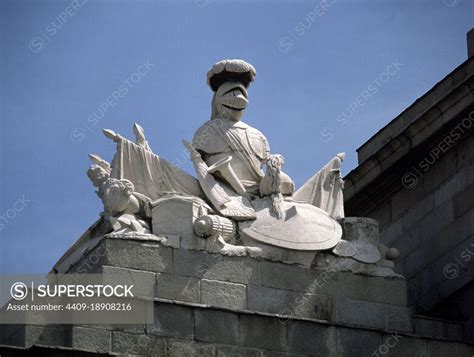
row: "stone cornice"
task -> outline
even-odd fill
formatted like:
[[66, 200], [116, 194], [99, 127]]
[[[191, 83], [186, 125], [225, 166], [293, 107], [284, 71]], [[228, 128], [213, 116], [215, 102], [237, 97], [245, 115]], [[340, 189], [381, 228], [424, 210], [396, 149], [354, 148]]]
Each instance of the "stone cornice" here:
[[[466, 61], [433, 87], [430, 91], [420, 98], [358, 149], [360, 164], [345, 177], [345, 189], [344, 193], [346, 203], [350, 201], [357, 195], [365, 191], [368, 186], [383, 176], [399, 176], [389, 174], [400, 167], [399, 163], [409, 152], [411, 156], [423, 146], [436, 138], [443, 129], [451, 126], [474, 104], [474, 58]], [[382, 184], [384, 192], [394, 191], [394, 184], [386, 181]], [[378, 190], [374, 186], [371, 191]], [[396, 180], [400, 185], [400, 180]]]

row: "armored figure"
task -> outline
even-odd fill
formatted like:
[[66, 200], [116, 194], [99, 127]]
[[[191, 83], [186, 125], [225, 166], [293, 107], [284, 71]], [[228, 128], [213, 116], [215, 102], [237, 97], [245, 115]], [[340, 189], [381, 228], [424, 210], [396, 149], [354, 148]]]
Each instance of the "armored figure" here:
[[[225, 60], [214, 65], [208, 73], [208, 82], [212, 89], [216, 88], [212, 102], [212, 110], [211, 119], [200, 127], [196, 132], [193, 139], [192, 145], [202, 156], [207, 165], [211, 166], [231, 156], [229, 170], [220, 170], [216, 175], [231, 184], [238, 193], [254, 195], [258, 194], [259, 183], [263, 176], [262, 166], [269, 157], [270, 149], [266, 137], [258, 130], [241, 121], [248, 102], [247, 87], [255, 76], [256, 72], [250, 64], [240, 60]], [[234, 187], [233, 181], [236, 176], [243, 187]], [[241, 73], [247, 73], [248, 77], [243, 77]], [[215, 75], [219, 78], [218, 82], [214, 79]]]
[[[135, 124], [136, 144], [109, 130], [104, 130], [104, 134], [117, 143], [117, 153], [112, 162], [110, 177], [119, 180], [129, 180], [135, 187], [134, 198], [138, 194], [148, 197], [154, 234], [165, 236], [170, 235], [186, 236], [191, 232], [200, 237], [219, 236], [228, 242], [236, 234], [248, 247], [254, 242], [295, 250], [320, 250], [333, 248], [341, 239], [342, 229], [337, 219], [343, 217], [342, 182], [340, 175], [340, 166], [342, 155], [336, 157], [295, 192], [294, 184], [290, 177], [282, 171], [284, 160], [283, 155], [271, 154], [268, 141], [262, 132], [241, 121], [249, 102], [248, 88], [256, 75], [255, 67], [242, 60], [223, 60], [212, 66], [207, 75], [207, 81], [214, 94], [212, 99], [210, 119], [197, 129], [191, 142], [183, 141], [190, 154], [196, 173], [196, 178], [175, 167], [151, 151], [142, 128]], [[184, 209], [189, 213], [189, 218], [180, 218]]]

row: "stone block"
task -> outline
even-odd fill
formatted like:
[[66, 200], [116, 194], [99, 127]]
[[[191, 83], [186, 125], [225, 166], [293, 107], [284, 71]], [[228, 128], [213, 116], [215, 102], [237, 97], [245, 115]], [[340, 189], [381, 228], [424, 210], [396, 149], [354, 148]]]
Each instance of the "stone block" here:
[[402, 219], [399, 219], [394, 222], [392, 222], [389, 226], [384, 229], [380, 231], [379, 238], [380, 243], [384, 244], [390, 247], [395, 242], [401, 237], [403, 233], [402, 224]]
[[[458, 145], [456, 146], [457, 156], [456, 166], [458, 170], [460, 170], [466, 167], [473, 167], [474, 157], [474, 139], [472, 135], [464, 140], [460, 141]], [[459, 123], [462, 121], [460, 120], [457, 122]], [[471, 130], [472, 133], [472, 127]], [[471, 178], [472, 181], [472, 175]]]
[[429, 318], [430, 317], [413, 317], [414, 331], [417, 335], [425, 337], [434, 338], [432, 339], [443, 338], [453, 340], [461, 340], [463, 337], [463, 328], [461, 324]]
[[474, 209], [474, 183], [466, 188], [462, 191], [458, 193], [453, 197], [454, 213], [455, 217], [460, 217], [470, 210]]
[[289, 290], [278, 289], [254, 286], [249, 286], [247, 289], [247, 305], [249, 310], [282, 315], [292, 314], [298, 305], [296, 301], [300, 295], [296, 292]]
[[389, 356], [394, 357], [399, 356], [422, 357], [429, 357], [427, 351], [426, 340], [424, 339], [411, 337], [404, 335], [400, 335], [396, 333], [391, 334], [383, 334], [382, 338], [382, 342], [378, 349], [376, 350], [376, 354], [371, 354], [370, 356], [378, 357], [383, 356]]
[[312, 282], [317, 281], [319, 275], [323, 272], [313, 269], [303, 268], [293, 265], [289, 265], [278, 263], [261, 262], [260, 266], [261, 276], [261, 285], [267, 287], [300, 291], [306, 291]]
[[393, 278], [371, 277], [349, 273], [339, 273], [333, 277], [335, 287], [328, 291], [333, 291], [333, 294], [340, 297], [343, 296], [358, 300], [395, 305], [406, 306], [407, 302], [407, 289], [406, 280], [402, 278]]
[[337, 356], [343, 357], [366, 356], [374, 356], [373, 352], [376, 352], [382, 343], [382, 334], [378, 332], [352, 328], [337, 327], [337, 341], [336, 345], [338, 349], [338, 353]]
[[148, 328], [148, 333], [153, 335], [173, 337], [174, 338], [183, 338], [192, 339], [194, 335], [194, 319], [192, 309], [189, 307], [163, 303], [156, 303], [154, 313], [154, 324]]
[[[247, 292], [247, 305], [249, 310], [269, 313], [287, 316], [294, 318], [314, 318], [324, 320], [335, 320], [335, 306], [331, 297], [324, 295], [317, 295], [287, 290], [268, 288], [263, 287], [249, 286]], [[282, 320], [286, 320], [284, 317]]]
[[428, 194], [427, 196], [422, 198], [420, 196], [420, 201], [414, 202], [403, 216], [402, 220], [403, 230], [408, 232], [415, 225], [419, 224], [420, 221], [433, 210], [434, 206], [434, 194]]
[[262, 350], [246, 348], [245, 347], [227, 346], [219, 346], [219, 344], [216, 348], [216, 357], [262, 357], [266, 356], [279, 357], [279, 354], [274, 354], [274, 352], [269, 352], [272, 354], [264, 355]]
[[156, 297], [179, 301], [199, 303], [200, 301], [200, 280], [195, 278], [160, 273], [156, 273]]
[[421, 271], [435, 259], [435, 248], [434, 244], [427, 244], [429, 243], [421, 245], [415, 250], [408, 255], [405, 259], [405, 270], [406, 278], [409, 279], [415, 276]]
[[233, 313], [216, 310], [210, 310], [200, 309], [195, 311], [195, 339], [199, 341], [213, 342], [222, 344], [237, 345], [239, 344], [239, 322], [238, 315]]
[[450, 199], [442, 205], [436, 208], [428, 215], [423, 218], [420, 223], [422, 231], [422, 237], [424, 242], [430, 242], [435, 235], [445, 227], [454, 221], [454, 216], [453, 203]]
[[467, 239], [470, 235], [474, 234], [474, 225], [471, 224], [471, 216], [474, 217], [474, 211], [472, 211], [472, 215], [469, 211], [461, 217], [457, 217], [455, 221], [451, 223], [443, 229], [433, 237], [433, 243], [435, 247], [435, 251], [436, 257], [443, 256], [445, 253], [450, 251]]
[[381, 309], [385, 310], [385, 319], [386, 323], [385, 330], [390, 331], [398, 331], [413, 332], [412, 313], [411, 309], [406, 307], [389, 305], [384, 305]]
[[318, 269], [314, 268], [310, 269], [276, 263], [261, 262], [261, 272], [262, 286], [266, 287], [291, 290], [301, 292], [305, 294], [333, 296], [345, 296], [357, 299], [399, 305], [406, 305], [406, 284], [404, 279], [392, 279], [372, 277], [337, 271], [333, 269]]
[[99, 325], [87, 325], [87, 327], [100, 328], [117, 331], [126, 332], [136, 333], [141, 334], [139, 333], [145, 334], [146, 332], [146, 326], [148, 325], [142, 324], [103, 324]]
[[110, 330], [102, 329], [96, 329], [87, 327], [77, 326], [72, 326], [72, 348], [77, 349], [83, 351], [88, 351], [96, 353], [107, 353], [111, 351], [112, 345], [112, 333]]
[[184, 250], [182, 249], [173, 251], [174, 265], [174, 274], [207, 279], [212, 280], [218, 280], [246, 284], [252, 284], [257, 285], [260, 283], [259, 274], [259, 262], [250, 258], [234, 257], [230, 257], [219, 254], [212, 254], [200, 251]]
[[474, 353], [474, 345], [463, 344], [455, 342], [442, 341], [428, 340], [427, 342], [428, 356], [433, 357], [459, 356], [473, 357]]
[[443, 183], [433, 192], [434, 198], [434, 203], [435, 207], [439, 206], [447, 200], [451, 199], [461, 190], [467, 185], [466, 181], [466, 177], [463, 171], [456, 172], [456, 174], [449, 178], [449, 180]]
[[194, 236], [193, 227], [194, 220], [203, 212], [201, 206], [197, 201], [189, 200], [190, 199], [185, 200], [178, 197], [169, 197], [171, 198], [159, 200], [159, 202], [152, 210], [153, 234], [160, 236], [177, 235], [183, 237]]
[[[445, 182], [448, 181], [451, 176], [454, 175], [457, 169], [455, 164], [454, 164], [457, 160], [455, 152], [452, 148], [432, 164], [426, 172], [424, 172], [424, 189], [426, 194], [432, 192]], [[431, 162], [432, 158], [427, 159]]]
[[201, 343], [191, 340], [169, 340], [165, 356], [168, 357], [193, 357], [197, 356], [202, 357], [215, 357], [216, 349], [214, 345]]
[[172, 248], [162, 246], [158, 243], [153, 243], [140, 241], [136, 241], [114, 238], [108, 238], [106, 244], [106, 265], [149, 271], [158, 272], [172, 273]]
[[253, 315], [240, 315], [240, 345], [242, 346], [265, 349], [269, 350], [282, 351], [286, 352], [288, 347], [287, 336], [287, 325], [275, 318]]
[[[422, 233], [420, 225], [415, 224], [405, 231], [399, 238], [399, 239], [390, 246], [398, 249], [402, 258], [408, 256], [412, 252], [419, 248], [422, 243]], [[394, 262], [398, 265], [399, 260]]]
[[25, 346], [25, 325], [7, 324], [0, 324], [0, 332], [1, 340], [0, 344], [4, 345], [17, 346]]
[[353, 241], [360, 240], [373, 242], [378, 244], [378, 239], [379, 225], [377, 221], [371, 218], [361, 217], [346, 217], [341, 220], [341, 224], [343, 228], [344, 239], [349, 241]]
[[246, 299], [246, 286], [242, 284], [231, 283], [204, 279], [201, 282], [201, 301], [203, 304], [207, 304], [211, 306], [232, 309], [237, 309], [241, 310], [246, 309], [247, 304]]
[[391, 210], [390, 205], [391, 204], [387, 203], [382, 205], [375, 210], [370, 213], [370, 218], [374, 219], [379, 223], [380, 229], [381, 230], [386, 227], [390, 225], [391, 221]]
[[341, 297], [341, 298], [336, 299], [337, 321], [342, 323], [363, 326], [367, 326], [380, 329], [384, 329], [386, 325], [384, 311], [377, 304], [361, 301]]
[[53, 346], [70, 347], [71, 343], [70, 330], [61, 325], [48, 326], [44, 326], [24, 325], [24, 344], [20, 344], [23, 346], [28, 347], [35, 345], [49, 346]]
[[155, 273], [151, 272], [116, 267], [106, 266], [101, 266], [101, 272], [103, 275], [103, 284], [120, 285], [133, 285], [132, 291], [135, 297], [151, 297], [154, 295], [155, 279]]
[[337, 354], [337, 341], [336, 330], [334, 327], [303, 321], [291, 321], [288, 326], [288, 346], [289, 352], [308, 355], [327, 356], [333, 356]]
[[413, 327], [411, 323], [411, 313], [409, 309], [405, 307], [357, 300], [346, 298], [338, 298], [336, 301], [337, 317], [338, 322], [354, 325], [363, 326], [393, 331], [412, 331]]
[[422, 185], [419, 178], [418, 182], [413, 188], [407, 189], [403, 188], [395, 194], [390, 198], [391, 213], [391, 217], [392, 221], [396, 221], [400, 216], [405, 215], [408, 210], [409, 209], [421, 201], [425, 195]]
[[299, 354], [282, 352], [274, 351], [269, 351], [263, 350], [263, 357], [307, 357], [307, 355], [303, 355]]
[[467, 239], [454, 249], [438, 259], [423, 272], [419, 278], [420, 282], [417, 291], [417, 302], [419, 306], [427, 310], [439, 303], [455, 292], [459, 290], [472, 281], [474, 274], [474, 261], [471, 253], [473, 250], [471, 239]]
[[165, 355], [166, 351], [166, 344], [164, 340], [155, 338], [155, 337], [142, 334], [136, 334], [121, 332], [114, 332], [112, 334], [112, 352], [119, 353], [124, 355], [152, 356], [158, 356]]

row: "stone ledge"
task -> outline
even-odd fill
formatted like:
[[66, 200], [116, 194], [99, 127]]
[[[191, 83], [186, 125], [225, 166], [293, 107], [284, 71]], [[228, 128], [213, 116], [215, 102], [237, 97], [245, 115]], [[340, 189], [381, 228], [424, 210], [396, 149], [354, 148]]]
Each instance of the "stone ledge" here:
[[[180, 357], [188, 355], [211, 356], [240, 356], [244, 355], [265, 357], [315, 355], [336, 357], [357, 356], [371, 356], [378, 350], [380, 355], [401, 356], [446, 356], [445, 351], [454, 351], [460, 356], [464, 355], [471, 356], [474, 352], [474, 344], [422, 337], [409, 333], [398, 331], [386, 331], [382, 329], [355, 327], [338, 323], [331, 323], [305, 319], [284, 320], [274, 315], [236, 311], [198, 306], [191, 304], [175, 304], [164, 302], [157, 302], [157, 312], [155, 325], [149, 326], [142, 332], [141, 328], [118, 331], [115, 326], [90, 327], [80, 326], [54, 326], [61, 330], [60, 335], [72, 335], [72, 341], [85, 341], [72, 346], [74, 351], [105, 351], [100, 353], [130, 354], [138, 356], [166, 355]], [[51, 346], [56, 347], [55, 340], [50, 340]], [[23, 326], [22, 329], [27, 330], [32, 326]], [[46, 326], [42, 329], [49, 329], [53, 326]], [[94, 335], [104, 337], [93, 339]], [[34, 341], [30, 346], [37, 345]], [[386, 351], [388, 345], [390, 352]]]
[[357, 323], [347, 306], [351, 304], [370, 309], [378, 314], [394, 316], [393, 311], [398, 311], [401, 317], [397, 319], [393, 318], [394, 323], [388, 324], [384, 317], [379, 322], [369, 318], [363, 312], [359, 321], [359, 325], [379, 328], [392, 327], [391, 329], [410, 330], [408, 310], [401, 308], [407, 305], [406, 282], [403, 278], [396, 277], [384, 278], [318, 268], [311, 268], [248, 257], [230, 256], [202, 251], [181, 249], [175, 249], [157, 242], [138, 240], [106, 237], [74, 267], [86, 267], [92, 272], [105, 274], [104, 279], [113, 281], [115, 273], [126, 273], [127, 279], [140, 282], [146, 290], [153, 289], [155, 297], [171, 301], [186, 303], [194, 303], [240, 311], [254, 311], [285, 316], [285, 319], [297, 317], [352, 323]]

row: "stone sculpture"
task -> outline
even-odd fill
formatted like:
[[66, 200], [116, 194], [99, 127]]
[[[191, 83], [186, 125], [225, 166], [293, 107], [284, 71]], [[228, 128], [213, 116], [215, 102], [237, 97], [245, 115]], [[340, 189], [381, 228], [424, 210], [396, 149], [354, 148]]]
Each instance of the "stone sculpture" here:
[[110, 178], [110, 173], [106, 168], [110, 165], [104, 160], [95, 155], [89, 155], [94, 163], [101, 162], [101, 166], [95, 164], [90, 167], [87, 173], [93, 185], [97, 188], [96, 192], [103, 204], [104, 210], [101, 215], [105, 221], [116, 234], [150, 234], [149, 224], [145, 221], [150, 217], [149, 198], [134, 191], [134, 186], [131, 181], [124, 179], [120, 179]]
[[[373, 264], [383, 259], [376, 239], [366, 237], [356, 241], [349, 241], [350, 233], [343, 237], [343, 182], [340, 171], [344, 154], [339, 154], [297, 190], [291, 178], [283, 172], [284, 158], [281, 154], [271, 154], [269, 143], [263, 133], [242, 121], [249, 99], [248, 88], [257, 75], [254, 67], [243, 60], [223, 60], [212, 66], [207, 75], [208, 84], [214, 93], [211, 105], [211, 118], [196, 130], [191, 142], [183, 140], [195, 170], [195, 178], [154, 153], [149, 145], [142, 127], [134, 124], [135, 143], [108, 129], [104, 129], [104, 135], [117, 143], [117, 151], [111, 165], [96, 155], [90, 155], [93, 164], [87, 173], [104, 205], [103, 217], [110, 225], [113, 234], [151, 234], [162, 237], [179, 237], [181, 246], [195, 249], [216, 250], [230, 254], [259, 254], [272, 258], [310, 264], [317, 252], [324, 251], [337, 259], [348, 259], [362, 263]], [[150, 232], [148, 221], [152, 227]]]

